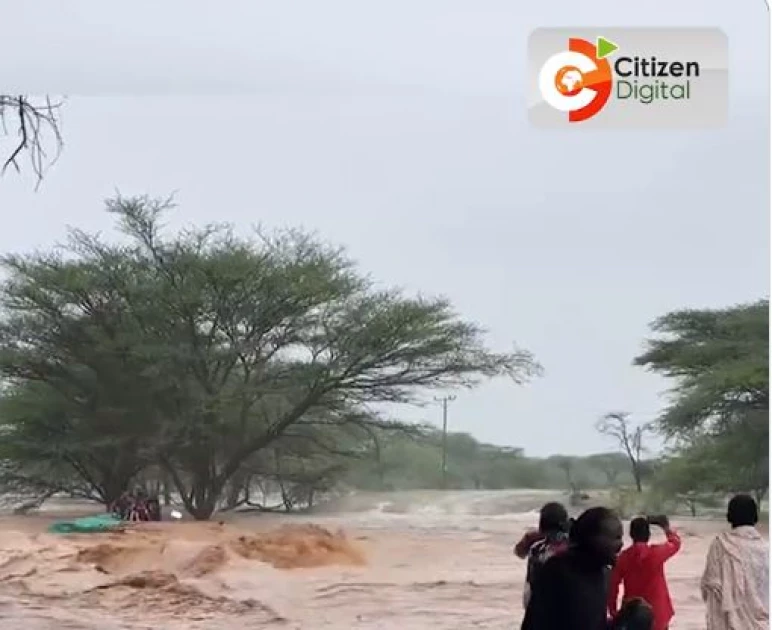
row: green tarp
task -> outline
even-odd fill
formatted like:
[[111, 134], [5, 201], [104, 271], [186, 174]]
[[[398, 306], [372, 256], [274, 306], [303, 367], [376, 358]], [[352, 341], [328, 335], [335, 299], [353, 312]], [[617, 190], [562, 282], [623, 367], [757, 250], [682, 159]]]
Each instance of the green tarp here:
[[49, 528], [49, 532], [58, 534], [79, 533], [96, 533], [109, 531], [118, 528], [122, 523], [121, 519], [111, 514], [104, 514], [95, 516], [81, 518], [70, 521], [61, 521], [53, 523]]

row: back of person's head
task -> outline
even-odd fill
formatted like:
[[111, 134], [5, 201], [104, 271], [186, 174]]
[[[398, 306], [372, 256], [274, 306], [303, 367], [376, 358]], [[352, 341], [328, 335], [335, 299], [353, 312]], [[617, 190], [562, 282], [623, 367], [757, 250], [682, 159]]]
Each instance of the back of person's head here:
[[644, 517], [637, 517], [632, 519], [629, 526], [629, 535], [632, 540], [637, 543], [648, 543], [651, 536], [649, 521]]
[[573, 545], [581, 547], [587, 545], [596, 536], [601, 532], [603, 525], [607, 520], [618, 518], [614, 511], [605, 507], [600, 506], [587, 509], [573, 521], [570, 530], [570, 540]]
[[585, 559], [590, 560], [599, 567], [613, 565], [619, 552], [623, 545], [623, 529], [621, 521], [614, 510], [603, 507], [595, 507], [584, 511], [571, 525], [569, 535], [569, 547], [575, 551], [581, 553]]
[[555, 502], [548, 502], [540, 509], [539, 522], [538, 528], [540, 532], [545, 533], [568, 532], [569, 517], [566, 509], [561, 503]]
[[612, 624], [612, 630], [652, 630], [654, 623], [654, 617], [652, 608], [646, 601], [640, 598], [633, 598], [624, 603]]
[[727, 520], [733, 528], [744, 526], [754, 526], [758, 523], [759, 517], [759, 512], [757, 503], [752, 497], [746, 494], [737, 494], [731, 498], [728, 504], [727, 513]]

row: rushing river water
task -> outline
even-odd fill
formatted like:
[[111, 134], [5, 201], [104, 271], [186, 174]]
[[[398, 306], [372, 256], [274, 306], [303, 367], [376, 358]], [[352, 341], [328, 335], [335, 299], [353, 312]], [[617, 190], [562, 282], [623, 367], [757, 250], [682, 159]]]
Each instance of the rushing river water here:
[[[25, 629], [174, 630], [185, 628], [218, 630], [238, 628], [436, 630], [480, 628], [512, 630], [519, 627], [524, 565], [512, 555], [512, 545], [526, 527], [534, 526], [539, 505], [562, 496], [534, 491], [468, 492], [405, 492], [355, 495], [326, 506], [313, 516], [231, 515], [222, 523], [169, 523], [144, 525], [119, 534], [57, 536], [44, 533], [48, 524], [74, 506], [53, 504], [37, 516], [0, 518], [0, 626]], [[722, 524], [696, 521], [681, 524], [685, 549], [667, 566], [677, 614], [672, 630], [703, 630], [704, 624], [698, 582], [709, 540]]]

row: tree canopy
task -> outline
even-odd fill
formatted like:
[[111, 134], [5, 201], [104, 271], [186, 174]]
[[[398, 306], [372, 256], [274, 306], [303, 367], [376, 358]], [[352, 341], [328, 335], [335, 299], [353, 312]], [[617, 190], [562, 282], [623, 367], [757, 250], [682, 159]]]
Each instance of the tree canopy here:
[[459, 318], [446, 298], [409, 297], [398, 291], [380, 289], [341, 251], [301, 231], [285, 231], [240, 238], [230, 226], [209, 226], [167, 235], [161, 223], [170, 201], [121, 197], [108, 201], [107, 210], [115, 216], [125, 241], [116, 244], [74, 229], [65, 245], [49, 252], [7, 256], [1, 261], [8, 277], [0, 293], [0, 372], [6, 383], [4, 410], [6, 460], [44, 462], [78, 479], [105, 502], [124, 489], [138, 471], [155, 464], [169, 476], [191, 514], [207, 519], [230, 481], [271, 447], [299, 449], [299, 443], [339, 442], [342, 449], [366, 439], [368, 429], [389, 425], [372, 411], [372, 404], [420, 402], [427, 391], [474, 386], [483, 379], [505, 374], [519, 384], [539, 372], [539, 366], [527, 351], [493, 352], [484, 345], [482, 328]]
[[766, 299], [754, 303], [720, 310], [686, 310], [670, 313], [655, 321], [651, 328], [657, 336], [647, 342], [647, 350], [635, 360], [635, 364], [672, 379], [676, 382], [672, 392], [672, 402], [661, 418], [660, 428], [670, 437], [700, 429], [719, 429], [753, 411], [768, 412], [768, 361], [769, 303]]
[[670, 313], [656, 321], [651, 327], [657, 336], [648, 341], [646, 351], [635, 359], [635, 363], [667, 377], [675, 383], [671, 391], [671, 401], [660, 418], [658, 427], [668, 437], [676, 440], [683, 462], [673, 461], [660, 472], [666, 483], [682, 484], [690, 475], [695, 488], [705, 486], [726, 491], [752, 491], [760, 499], [768, 489], [769, 425], [768, 358], [769, 300], [760, 300], [754, 303], [714, 310], [687, 310]]

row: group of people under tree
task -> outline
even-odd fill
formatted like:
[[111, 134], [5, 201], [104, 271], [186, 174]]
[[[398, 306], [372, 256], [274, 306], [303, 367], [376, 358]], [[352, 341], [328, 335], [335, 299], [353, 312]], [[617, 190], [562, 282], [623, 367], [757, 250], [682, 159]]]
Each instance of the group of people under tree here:
[[[628, 527], [632, 544], [622, 552], [624, 531], [622, 521], [613, 510], [603, 507], [589, 508], [574, 521], [561, 503], [548, 503], [541, 508], [538, 529], [528, 531], [515, 546], [514, 554], [528, 562], [523, 602], [525, 609], [521, 630], [668, 630], [675, 613], [664, 570], [665, 563], [679, 552], [682, 545], [681, 539], [665, 515], [633, 518]], [[706, 607], [706, 630], [761, 630], [769, 627], [769, 545], [756, 528], [759, 518], [759, 506], [752, 497], [739, 493], [728, 502], [727, 520], [732, 528], [718, 535], [711, 544], [700, 584], [701, 595]], [[652, 525], [661, 528], [665, 535], [665, 543], [650, 543]]]
[[133, 492], [125, 492], [115, 501], [107, 507], [108, 511], [124, 521], [138, 522], [161, 521], [162, 517], [160, 502], [157, 497], [151, 496], [142, 488], [138, 488]]

